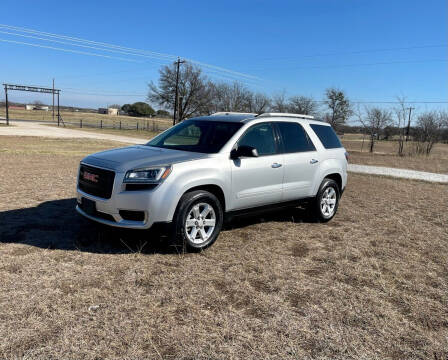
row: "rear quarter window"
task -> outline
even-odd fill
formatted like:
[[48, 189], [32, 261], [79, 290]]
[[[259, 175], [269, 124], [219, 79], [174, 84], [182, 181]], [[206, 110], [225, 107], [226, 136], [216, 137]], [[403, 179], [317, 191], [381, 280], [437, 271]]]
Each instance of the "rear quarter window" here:
[[343, 146], [342, 145], [338, 137], [331, 126], [312, 124], [309, 125], [318, 137], [325, 148], [328, 149], [340, 148]]

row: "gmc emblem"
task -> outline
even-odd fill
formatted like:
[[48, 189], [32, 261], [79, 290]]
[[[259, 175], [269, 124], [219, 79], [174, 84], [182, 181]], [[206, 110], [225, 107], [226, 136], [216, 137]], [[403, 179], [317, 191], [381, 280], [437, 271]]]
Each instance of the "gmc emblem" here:
[[98, 181], [98, 175], [90, 173], [86, 171], [84, 171], [83, 174], [83, 179], [93, 182], [97, 183]]

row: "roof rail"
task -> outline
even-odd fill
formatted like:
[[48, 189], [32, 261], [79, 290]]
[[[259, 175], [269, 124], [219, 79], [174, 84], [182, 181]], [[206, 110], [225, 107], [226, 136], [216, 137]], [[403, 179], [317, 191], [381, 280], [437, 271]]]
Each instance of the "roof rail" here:
[[236, 112], [217, 112], [210, 115], [211, 116], [215, 116], [232, 115], [242, 115], [255, 116], [258, 114], [254, 113], [250, 113]]
[[285, 113], [264, 113], [257, 116], [258, 118], [261, 117], [289, 117], [307, 119], [314, 119], [314, 116], [308, 115], [299, 114]]

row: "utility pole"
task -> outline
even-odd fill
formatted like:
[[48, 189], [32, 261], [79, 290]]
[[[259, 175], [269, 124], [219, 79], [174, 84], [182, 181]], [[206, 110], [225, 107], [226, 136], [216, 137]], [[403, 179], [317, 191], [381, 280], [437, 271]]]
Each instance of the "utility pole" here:
[[6, 125], [9, 125], [9, 118], [8, 101], [8, 91], [7, 91], [8, 89], [6, 84], [4, 85], [5, 89], [5, 99], [6, 115]]
[[407, 108], [409, 109], [409, 115], [407, 128], [406, 133], [406, 137], [405, 141], [407, 142], [409, 138], [410, 129], [411, 115], [412, 110], [416, 109], [412, 107]]
[[54, 78], [53, 78], [52, 97], [52, 119], [53, 123], [55, 121], [54, 116], [55, 116], [54, 107]]
[[179, 56], [177, 60], [174, 64], [177, 64], [176, 76], [175, 95], [174, 109], [173, 120], [173, 127], [176, 123], [177, 114], [178, 104], [178, 90], [179, 74], [180, 64], [186, 63], [185, 62], [185, 60], [180, 60]]
[[[58, 128], [60, 125], [60, 112], [59, 97], [60, 92], [58, 90], [57, 95], [57, 112], [58, 124]], [[64, 126], [65, 128], [65, 123]]]

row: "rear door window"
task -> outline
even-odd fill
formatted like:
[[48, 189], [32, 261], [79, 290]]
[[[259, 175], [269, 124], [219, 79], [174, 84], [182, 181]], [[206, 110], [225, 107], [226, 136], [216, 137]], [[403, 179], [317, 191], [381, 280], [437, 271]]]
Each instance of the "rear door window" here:
[[338, 137], [331, 126], [322, 125], [314, 124], [310, 124], [310, 126], [315, 133], [318, 137], [325, 148], [328, 149], [340, 148], [343, 146], [342, 145]]
[[284, 153], [295, 153], [300, 152], [315, 151], [315, 147], [311, 140], [308, 136], [306, 132], [300, 124], [292, 122], [278, 122], [276, 124], [280, 132], [283, 143], [283, 147]]

